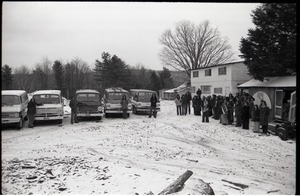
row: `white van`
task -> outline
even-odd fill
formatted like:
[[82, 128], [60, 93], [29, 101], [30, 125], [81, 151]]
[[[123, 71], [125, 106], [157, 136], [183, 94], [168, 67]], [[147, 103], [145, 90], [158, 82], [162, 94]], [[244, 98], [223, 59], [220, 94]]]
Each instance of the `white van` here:
[[104, 110], [106, 117], [110, 114], [114, 114], [118, 113], [121, 114], [123, 113], [121, 104], [120, 103], [124, 95], [126, 96], [129, 102], [128, 105], [128, 107], [127, 114], [129, 118], [130, 114], [131, 112], [132, 114], [132, 105], [129, 97], [130, 95], [128, 91], [122, 88], [116, 87], [111, 87], [113, 88], [109, 88], [105, 89], [104, 95], [103, 98], [104, 106]]
[[33, 97], [35, 100], [37, 104], [36, 109], [35, 120], [41, 121], [46, 120], [56, 120], [61, 124], [63, 120], [64, 116], [64, 107], [62, 98], [60, 90], [39, 90], [41, 91], [36, 91], [33, 93]]
[[[134, 114], [136, 114], [139, 112], [145, 112], [149, 113], [150, 112], [151, 104], [150, 100], [153, 93], [155, 93], [155, 94], [158, 100], [158, 98], [157, 92], [151, 90], [143, 89], [130, 89], [130, 97], [132, 104], [133, 109], [132, 109]], [[159, 99], [158, 102], [156, 105], [156, 112], [160, 111], [160, 106]]]
[[22, 129], [24, 121], [27, 117], [27, 114], [28, 96], [25, 90], [2, 90], [2, 100], [1, 98], [2, 109], [1, 114], [2, 112], [2, 124], [16, 124], [18, 129]]

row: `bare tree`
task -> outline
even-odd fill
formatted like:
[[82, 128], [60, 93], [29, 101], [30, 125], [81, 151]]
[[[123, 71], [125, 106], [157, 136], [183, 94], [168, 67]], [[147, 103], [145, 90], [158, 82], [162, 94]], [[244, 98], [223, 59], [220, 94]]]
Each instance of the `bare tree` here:
[[160, 55], [161, 61], [167, 66], [173, 67], [177, 70], [184, 70], [190, 78], [190, 70], [199, 68], [204, 67], [209, 67], [228, 62], [234, 54], [231, 51], [231, 47], [228, 43], [227, 39], [219, 37], [221, 36], [217, 28], [211, 28], [209, 22], [210, 21], [205, 21], [196, 26], [192, 23], [188, 21], [182, 21], [177, 24], [174, 34], [170, 29], [165, 31], [160, 39], [160, 42], [163, 46], [163, 48], [159, 55]]
[[14, 85], [15, 87], [13, 88], [17, 89], [26, 90], [27, 92], [31, 92], [33, 90], [32, 87], [32, 83], [31, 78], [30, 76], [31, 72], [27, 66], [25, 65], [21, 65], [20, 67], [16, 68], [15, 68], [14, 72], [15, 78]]

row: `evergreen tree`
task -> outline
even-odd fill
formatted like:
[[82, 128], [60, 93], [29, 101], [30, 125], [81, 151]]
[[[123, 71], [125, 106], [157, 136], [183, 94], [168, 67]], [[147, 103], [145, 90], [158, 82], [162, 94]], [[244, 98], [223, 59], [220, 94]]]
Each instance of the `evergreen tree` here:
[[98, 60], [96, 60], [95, 67], [94, 72], [95, 70], [95, 76], [94, 74], [95, 79], [99, 84], [100, 85], [102, 90], [106, 88], [113, 87], [121, 87], [127, 89], [131, 87], [132, 81], [131, 83], [132, 78], [131, 73], [129, 69], [129, 67], [125, 62], [115, 55], [111, 57], [110, 53], [104, 52], [102, 54], [102, 62]]
[[7, 90], [12, 89], [13, 78], [12, 74], [12, 70], [8, 65], [4, 65], [2, 68], [2, 88], [3, 90]]
[[160, 80], [161, 81], [159, 76], [157, 76], [156, 72], [152, 70], [150, 76], [150, 90], [153, 90], [158, 92], [161, 88], [161, 84]]
[[161, 81], [161, 88], [165, 89], [169, 89], [174, 87], [174, 85], [172, 77], [170, 70], [165, 67], [163, 67], [163, 71], [162, 71], [159, 73]]
[[252, 19], [257, 28], [253, 29], [248, 29], [248, 38], [242, 38], [241, 41], [240, 50], [242, 54], [241, 57], [244, 58], [250, 74], [256, 79], [262, 80], [266, 77], [292, 75], [296, 70], [296, 34], [297, 36], [296, 27], [296, 4], [288, 3], [265, 3], [252, 12]]
[[63, 67], [60, 61], [56, 60], [58, 61], [54, 61], [54, 63], [52, 67], [54, 75], [55, 81], [55, 89], [63, 91], [64, 83], [63, 77], [64, 71]]

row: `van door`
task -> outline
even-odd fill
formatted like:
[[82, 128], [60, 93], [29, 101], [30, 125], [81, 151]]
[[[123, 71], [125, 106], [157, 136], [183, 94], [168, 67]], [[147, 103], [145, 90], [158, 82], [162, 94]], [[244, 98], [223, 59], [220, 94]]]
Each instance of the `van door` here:
[[295, 90], [292, 94], [291, 92], [290, 108], [289, 113], [289, 121], [291, 122], [295, 122], [296, 114], [295, 116], [296, 112], [296, 92]]
[[281, 119], [282, 117], [282, 103], [284, 95], [283, 94], [283, 90], [275, 90], [275, 117]]

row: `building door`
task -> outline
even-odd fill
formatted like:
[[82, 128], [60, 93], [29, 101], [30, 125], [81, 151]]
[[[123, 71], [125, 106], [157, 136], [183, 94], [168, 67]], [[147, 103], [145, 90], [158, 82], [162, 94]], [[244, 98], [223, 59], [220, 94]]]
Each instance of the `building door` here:
[[282, 108], [283, 94], [283, 90], [275, 90], [275, 117], [281, 119], [282, 115]]
[[295, 122], [295, 118], [296, 114], [295, 116], [296, 110], [296, 92], [295, 90], [292, 94], [291, 92], [290, 108], [289, 113], [289, 121], [291, 122]]

